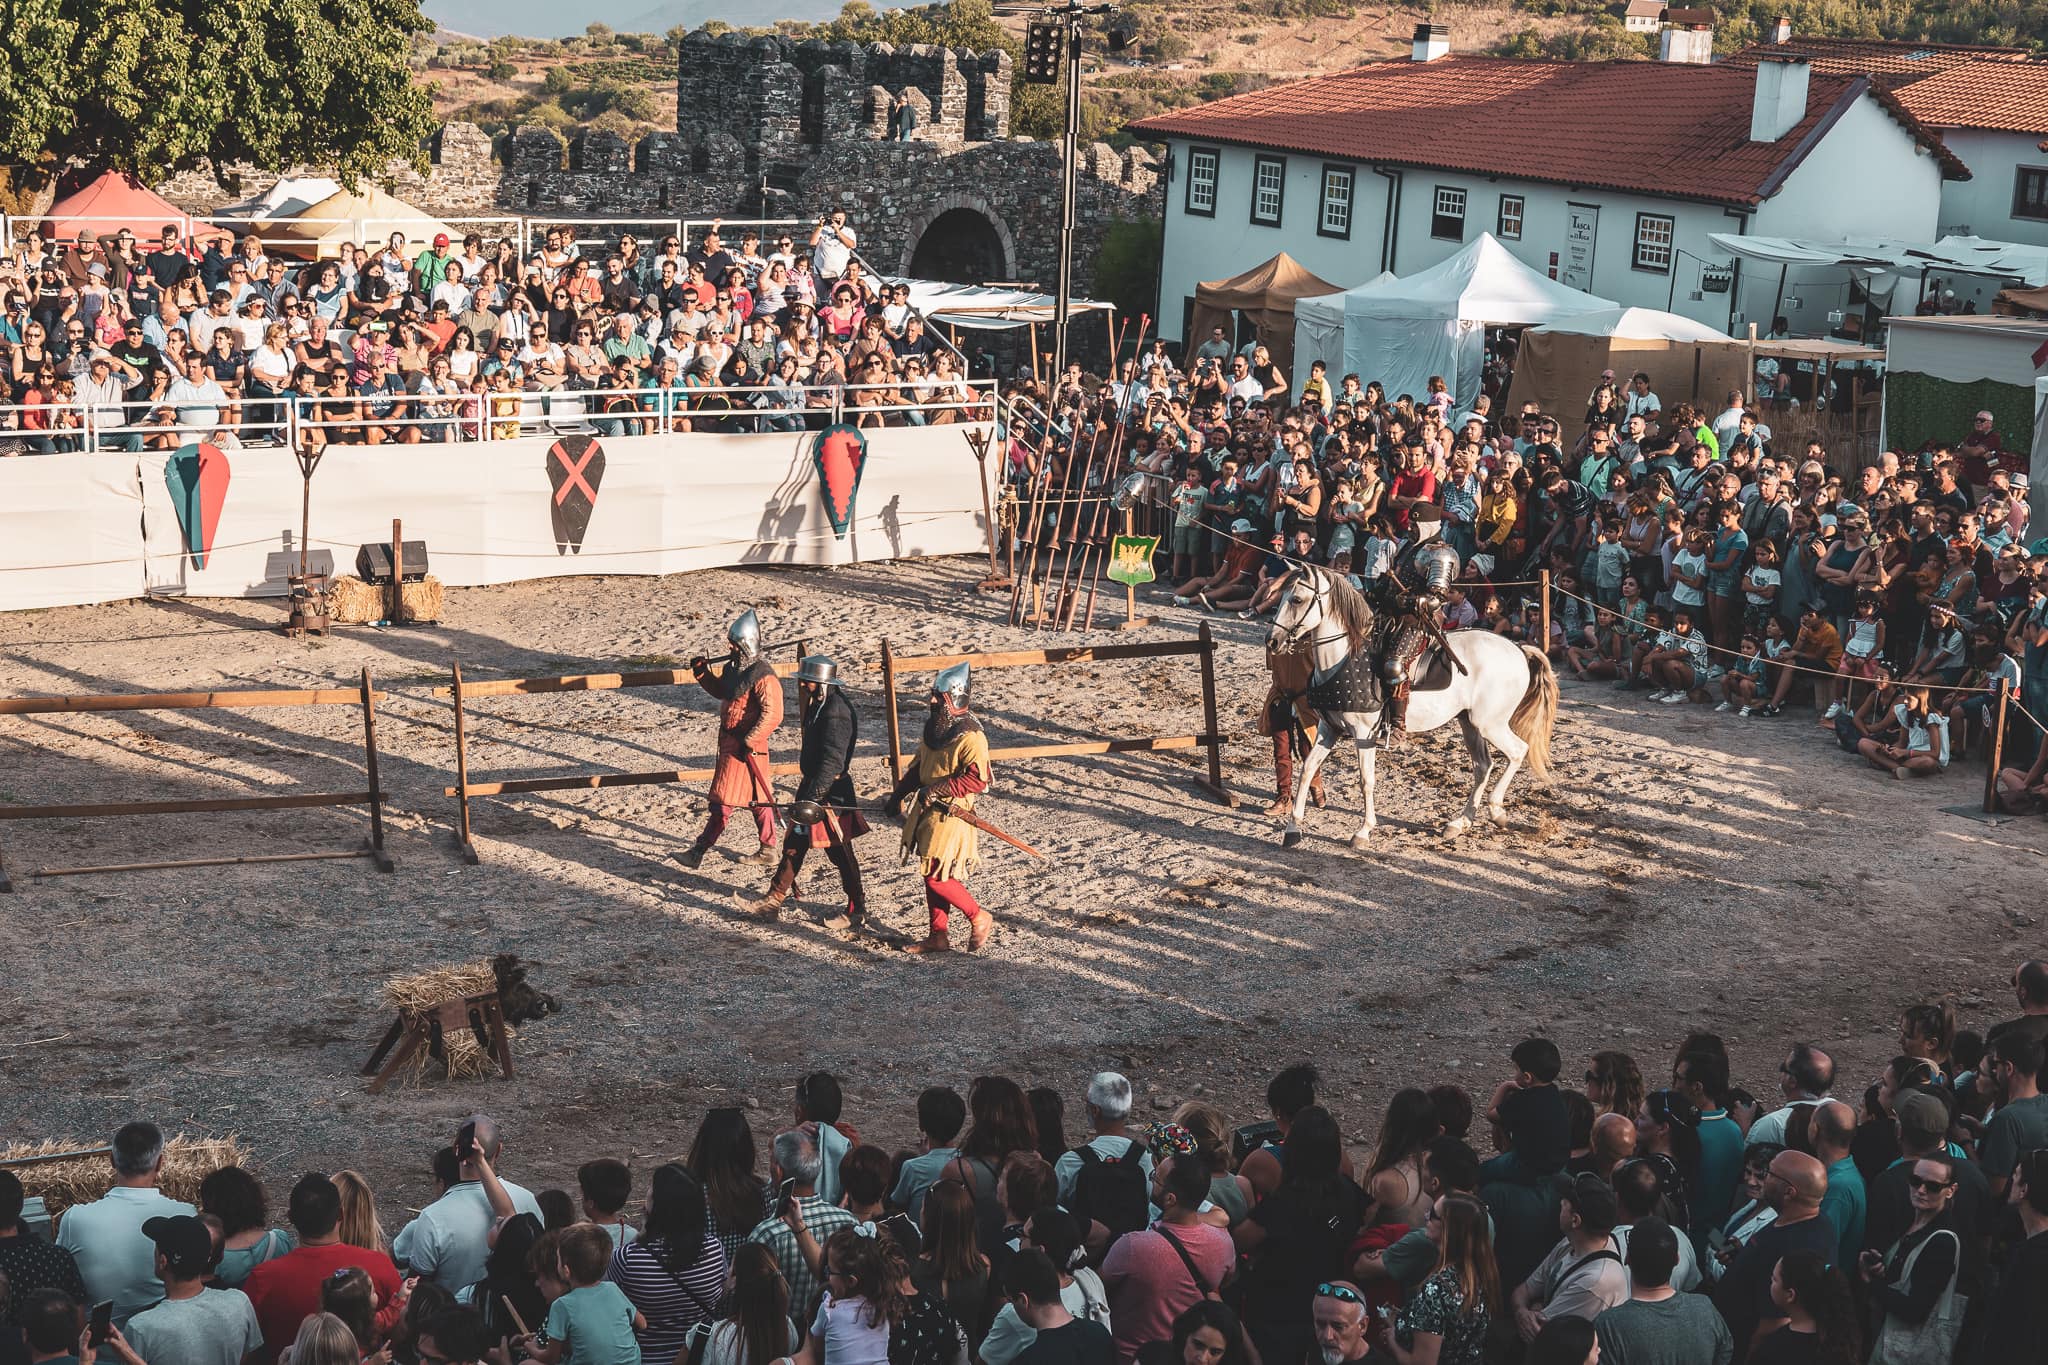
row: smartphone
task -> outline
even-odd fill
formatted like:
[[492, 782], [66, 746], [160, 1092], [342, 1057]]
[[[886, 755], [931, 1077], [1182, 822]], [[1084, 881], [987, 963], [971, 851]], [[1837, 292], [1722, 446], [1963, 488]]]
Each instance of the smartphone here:
[[112, 1327], [111, 1319], [113, 1307], [112, 1301], [103, 1301], [94, 1305], [90, 1313], [89, 1326], [89, 1344], [95, 1347], [105, 1344], [110, 1338]]
[[454, 1149], [458, 1158], [466, 1159], [476, 1151], [475, 1135], [476, 1124], [472, 1121], [464, 1123], [458, 1131], [454, 1144]]
[[795, 1183], [794, 1179], [785, 1179], [779, 1188], [776, 1207], [778, 1217], [785, 1214], [794, 1206], [794, 1191]]

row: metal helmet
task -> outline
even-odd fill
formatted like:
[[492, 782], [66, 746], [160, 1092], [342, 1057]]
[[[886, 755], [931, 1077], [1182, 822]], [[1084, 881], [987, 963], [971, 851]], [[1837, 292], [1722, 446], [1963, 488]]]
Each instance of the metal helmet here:
[[1137, 506], [1145, 490], [1148, 481], [1142, 472], [1133, 472], [1122, 480], [1114, 496], [1114, 505], [1117, 510], [1129, 510]]
[[805, 656], [800, 662], [797, 678], [799, 683], [823, 686], [842, 685], [836, 663], [828, 656], [820, 654]]
[[755, 609], [749, 608], [728, 627], [728, 639], [734, 654], [743, 663], [750, 663], [758, 656], [761, 639], [760, 621]]
[[946, 697], [955, 709], [965, 709], [969, 703], [971, 666], [964, 661], [940, 672], [935, 678], [932, 689], [932, 695]]

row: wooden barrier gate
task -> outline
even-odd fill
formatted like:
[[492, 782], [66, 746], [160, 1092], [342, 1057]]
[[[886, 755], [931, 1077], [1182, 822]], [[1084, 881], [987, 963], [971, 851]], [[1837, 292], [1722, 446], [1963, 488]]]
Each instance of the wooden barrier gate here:
[[1197, 639], [1154, 644], [1124, 644], [923, 656], [896, 656], [888, 640], [882, 641], [880, 666], [887, 700], [888, 757], [893, 780], [900, 781], [907, 754], [902, 747], [896, 683], [899, 671], [936, 672], [966, 661], [975, 670], [1054, 664], [1188, 656], [1199, 656], [1204, 710], [1204, 731], [1198, 734], [1024, 745], [990, 749], [990, 760], [1156, 751], [1202, 747], [1207, 750], [1207, 778], [1195, 778], [1195, 785], [1233, 809], [1239, 802], [1223, 785], [1214, 666], [1215, 644], [1207, 622], [1201, 625]]
[[[684, 668], [465, 682], [459, 662], [452, 666], [452, 685], [433, 689], [433, 696], [453, 699], [458, 783], [444, 788], [444, 795], [458, 799], [457, 844], [467, 864], [480, 862], [472, 837], [469, 803], [472, 797], [711, 781], [714, 769], [673, 769], [627, 773], [586, 771], [552, 776], [472, 783], [468, 773], [466, 701], [474, 697], [604, 691], [695, 684], [695, 676]], [[799, 772], [801, 764], [786, 762], [766, 765], [769, 777]], [[797, 663], [769, 665], [777, 679], [795, 675]], [[809, 652], [807, 640], [799, 645], [799, 658]]]
[[[379, 783], [375, 704], [386, 695], [375, 691], [367, 666], [356, 689], [233, 691], [0, 698], [0, 715], [72, 714], [98, 712], [360, 705], [363, 712], [367, 791], [26, 806], [0, 805], [0, 821], [221, 812], [368, 805], [372, 830], [360, 849], [190, 859], [39, 869], [31, 875], [38, 878], [109, 872], [306, 861], [367, 857], [384, 873], [396, 869], [384, 846], [381, 804], [387, 799]], [[0, 893], [15, 890], [4, 865], [0, 862]]]

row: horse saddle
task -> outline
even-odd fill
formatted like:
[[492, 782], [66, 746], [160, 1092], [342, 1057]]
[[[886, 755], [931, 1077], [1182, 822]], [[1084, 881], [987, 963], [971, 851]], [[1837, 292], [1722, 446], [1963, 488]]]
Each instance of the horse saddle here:
[[1418, 658], [1414, 671], [1415, 680], [1411, 688], [1412, 692], [1441, 690], [1450, 687], [1455, 671], [1447, 650], [1431, 643]]
[[1365, 713], [1380, 711], [1384, 705], [1382, 684], [1369, 650], [1350, 653], [1335, 672], [1326, 679], [1311, 678], [1306, 697], [1309, 705], [1320, 713], [1342, 712]]

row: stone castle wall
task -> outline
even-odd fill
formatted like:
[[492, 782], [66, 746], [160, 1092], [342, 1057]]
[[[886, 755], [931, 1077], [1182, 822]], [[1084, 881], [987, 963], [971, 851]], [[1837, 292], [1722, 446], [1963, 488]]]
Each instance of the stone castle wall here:
[[[678, 128], [630, 142], [612, 133], [587, 131], [565, 140], [547, 127], [523, 127], [495, 142], [472, 123], [449, 123], [428, 140], [426, 173], [396, 162], [378, 182], [393, 194], [440, 216], [796, 218], [807, 222], [830, 207], [845, 207], [867, 260], [883, 271], [906, 271], [925, 233], [941, 213], [960, 208], [986, 217], [1004, 257], [989, 277], [1051, 286], [1056, 272], [1059, 157], [1056, 144], [1010, 138], [1011, 66], [1008, 54], [924, 46], [859, 45], [699, 32], [687, 36], [678, 61]], [[1161, 215], [1160, 168], [1142, 147], [1120, 152], [1098, 143], [1082, 151], [1076, 260], [1079, 288], [1089, 288], [1101, 232], [1109, 222]], [[196, 212], [267, 189], [283, 176], [234, 166], [218, 179], [210, 169], [185, 173], [157, 187], [174, 202]], [[901, 93], [917, 117], [909, 140], [888, 138], [890, 102]]]

